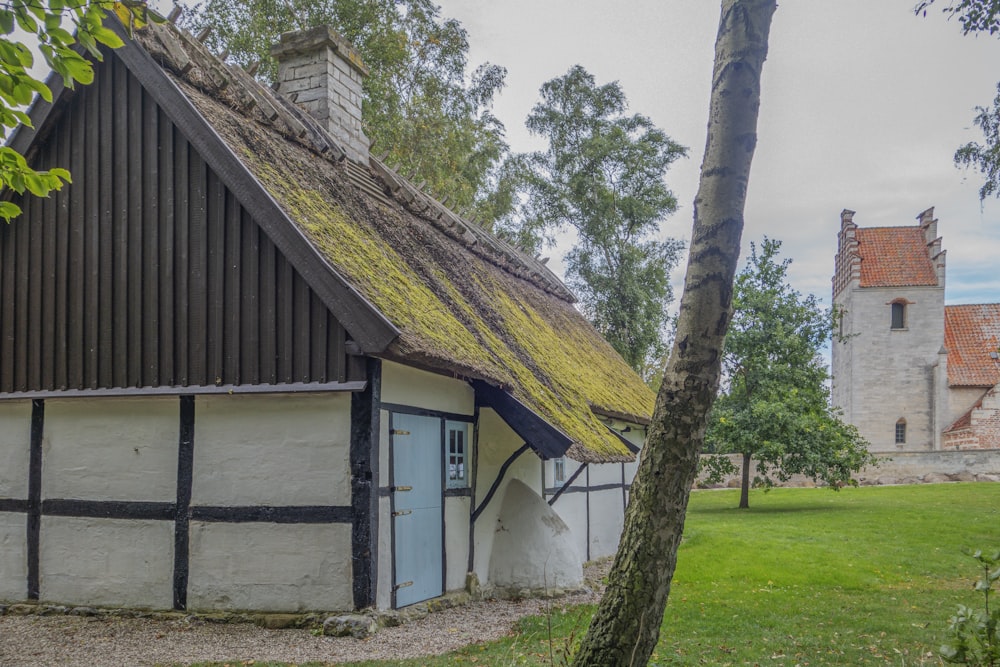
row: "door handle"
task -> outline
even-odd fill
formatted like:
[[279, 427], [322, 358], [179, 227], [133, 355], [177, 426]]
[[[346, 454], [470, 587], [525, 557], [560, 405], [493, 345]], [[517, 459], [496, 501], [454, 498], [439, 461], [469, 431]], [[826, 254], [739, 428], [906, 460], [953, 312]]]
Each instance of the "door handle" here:
[[412, 510], [400, 510], [402, 511], [397, 511], [392, 513], [393, 518], [394, 517], [405, 516], [411, 514], [412, 514]]
[[412, 486], [399, 485], [401, 486], [396, 486], [392, 487], [392, 491], [397, 492], [407, 492], [412, 491]]

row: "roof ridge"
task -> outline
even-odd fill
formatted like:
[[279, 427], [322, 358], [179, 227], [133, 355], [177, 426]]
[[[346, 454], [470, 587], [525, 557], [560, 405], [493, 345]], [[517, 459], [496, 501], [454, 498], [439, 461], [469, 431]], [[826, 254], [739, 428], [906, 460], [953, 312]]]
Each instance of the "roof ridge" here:
[[384, 204], [397, 204], [427, 223], [430, 227], [462, 244], [472, 252], [511, 275], [528, 281], [548, 293], [570, 303], [577, 302], [576, 296], [547, 266], [450, 209], [373, 155], [368, 167], [351, 162], [335, 137], [322, 125], [290, 99], [257, 81], [241, 67], [228, 64], [185, 30], [169, 22], [164, 24], [149, 24], [135, 33], [142, 46], [152, 55], [159, 65], [211, 97], [225, 104], [241, 115], [275, 131], [335, 164], [346, 163], [350, 183]]

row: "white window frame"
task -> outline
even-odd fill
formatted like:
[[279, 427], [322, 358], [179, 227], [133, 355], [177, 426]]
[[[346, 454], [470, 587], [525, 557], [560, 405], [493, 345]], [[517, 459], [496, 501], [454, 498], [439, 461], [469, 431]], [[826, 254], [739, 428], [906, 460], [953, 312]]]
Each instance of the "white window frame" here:
[[468, 422], [445, 420], [444, 458], [445, 464], [445, 487], [451, 489], [468, 487], [468, 482], [470, 443], [470, 426]]
[[566, 479], [566, 456], [556, 458], [552, 459], [553, 465], [553, 484], [556, 485], [565, 483]]

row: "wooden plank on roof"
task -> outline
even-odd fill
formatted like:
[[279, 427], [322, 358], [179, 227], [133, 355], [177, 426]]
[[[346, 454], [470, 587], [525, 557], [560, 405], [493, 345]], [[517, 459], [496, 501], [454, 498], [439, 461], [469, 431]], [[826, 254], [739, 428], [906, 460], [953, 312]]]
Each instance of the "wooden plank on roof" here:
[[84, 181], [84, 265], [85, 279], [83, 288], [84, 294], [84, 338], [83, 385], [95, 389], [98, 385], [99, 334], [100, 258], [100, 185], [99, 168], [101, 139], [98, 134], [102, 112], [101, 99], [96, 88], [88, 88], [82, 96], [80, 106], [85, 107], [85, 136], [80, 138], [84, 145], [85, 172], [76, 176]]
[[[208, 275], [208, 175], [207, 166], [196, 152], [190, 150], [188, 157], [191, 168], [190, 188], [191, 212], [189, 237], [190, 241], [190, 286], [204, 285]], [[187, 384], [196, 385], [208, 384], [208, 294], [206, 289], [191, 289], [188, 295], [189, 309], [189, 327], [190, 365], [188, 371], [189, 375]]]
[[[85, 263], [84, 188], [85, 178], [80, 181], [68, 186], [70, 198], [69, 224], [70, 234], [69, 250], [68, 321], [67, 355], [68, 369], [68, 387], [78, 389], [83, 388], [84, 326], [85, 308], [84, 293], [86, 268]], [[70, 146], [70, 173], [84, 174], [86, 169], [85, 154], [85, 137], [86, 117], [81, 108], [79, 113], [71, 115], [67, 126], [69, 133], [67, 140]]]
[[128, 128], [128, 158], [127, 162], [129, 202], [127, 226], [129, 231], [128, 238], [128, 290], [127, 311], [123, 314], [128, 324], [127, 362], [128, 366], [127, 386], [142, 387], [143, 367], [142, 345], [143, 325], [143, 296], [142, 287], [143, 247], [146, 240], [143, 236], [143, 177], [142, 168], [144, 147], [143, 142], [143, 89], [131, 78], [128, 82], [128, 91], [126, 112]]
[[128, 71], [116, 58], [109, 58], [113, 74], [113, 94], [111, 100], [115, 120], [111, 137], [113, 142], [113, 160], [117, 168], [112, 167], [113, 179], [113, 251], [115, 258], [113, 270], [113, 289], [112, 354], [115, 361], [112, 380], [113, 386], [123, 387], [128, 385], [129, 370], [128, 365], [129, 333], [128, 324], [129, 264], [129, 191], [131, 176], [128, 168], [129, 150], [129, 125], [125, 116], [129, 100]]
[[[56, 227], [56, 213], [58, 205], [58, 193], [43, 199], [42, 226], [42, 236], [43, 246], [42, 253], [44, 265], [43, 271], [42, 301], [40, 308], [44, 323], [42, 337], [42, 356], [41, 387], [48, 389], [55, 389], [55, 353], [57, 348], [54, 323], [56, 310], [55, 292], [56, 278], [56, 241], [58, 233]], [[41, 152], [40, 167], [55, 164], [55, 151], [52, 143], [48, 142]], [[0, 280], [0, 294], [4, 294], [3, 288]]]
[[240, 376], [241, 292], [243, 280], [241, 262], [242, 228], [241, 207], [233, 194], [227, 191], [225, 202], [226, 210], [224, 219], [225, 239], [223, 274], [225, 285], [222, 295], [223, 302], [219, 306], [224, 313], [223, 330], [223, 382], [227, 384], [241, 384]]
[[100, 115], [98, 134], [100, 147], [97, 172], [93, 176], [99, 180], [99, 224], [100, 246], [98, 262], [99, 288], [99, 355], [98, 386], [113, 386], [114, 364], [113, 342], [114, 312], [113, 259], [114, 255], [113, 230], [114, 175], [115, 171], [114, 152], [114, 93], [113, 60], [109, 59], [101, 68], [96, 82], [99, 92], [98, 98], [105, 104]]
[[505, 390], [493, 386], [478, 380], [473, 382], [477, 403], [491, 408], [543, 459], [562, 457], [573, 443], [571, 439]]
[[177, 215], [174, 185], [176, 170], [174, 152], [175, 146], [173, 125], [166, 113], [157, 108], [159, 162], [158, 169], [158, 218], [157, 223], [159, 244], [158, 337], [158, 344], [154, 354], [158, 352], [157, 366], [158, 372], [154, 385], [176, 385], [175, 362], [175, 320], [174, 316], [175, 300], [175, 285], [180, 276], [174, 272], [175, 256], [175, 228]]
[[240, 222], [242, 242], [242, 257], [240, 261], [242, 275], [241, 298], [240, 344], [241, 384], [255, 384], [260, 382], [260, 271], [259, 267], [261, 250], [260, 241], [260, 229], [246, 210], [240, 208]]
[[175, 254], [174, 268], [175, 291], [173, 302], [173, 311], [176, 353], [175, 372], [175, 384], [182, 386], [189, 384], [189, 376], [191, 345], [191, 333], [189, 319], [191, 257], [190, 234], [190, 204], [192, 200], [190, 191], [188, 142], [175, 131], [174, 176], [175, 181], [174, 192], [175, 199], [174, 216]]
[[29, 237], [29, 248], [27, 281], [28, 319], [28, 355], [19, 362], [27, 364], [27, 380], [29, 388], [40, 386], [42, 359], [42, 286], [43, 266], [42, 243], [42, 200], [36, 197], [28, 197], [23, 200], [24, 213], [20, 221]]
[[259, 234], [259, 245], [261, 255], [259, 269], [260, 300], [259, 307], [259, 381], [272, 384], [278, 382], [277, 353], [278, 327], [276, 297], [278, 291], [276, 267], [277, 250], [266, 236]]
[[141, 223], [143, 234], [141, 275], [143, 288], [141, 317], [142, 323], [142, 372], [140, 376], [140, 386], [156, 386], [160, 384], [158, 369], [159, 365], [159, 299], [160, 295], [159, 272], [160, 244], [159, 231], [159, 206], [158, 191], [160, 179], [158, 154], [160, 146], [158, 111], [155, 101], [143, 90], [142, 101], [142, 161], [132, 167], [141, 166], [143, 177], [142, 200], [143, 209]]

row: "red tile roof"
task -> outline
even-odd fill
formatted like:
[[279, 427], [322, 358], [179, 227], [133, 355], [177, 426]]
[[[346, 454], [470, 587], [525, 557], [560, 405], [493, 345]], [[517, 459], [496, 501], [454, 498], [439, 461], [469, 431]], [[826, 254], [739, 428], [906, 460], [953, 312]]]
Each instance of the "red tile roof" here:
[[861, 258], [860, 287], [934, 286], [938, 285], [938, 278], [933, 264], [929, 256], [923, 228], [917, 226], [858, 228], [855, 233], [858, 243], [858, 252]]
[[945, 306], [945, 347], [948, 352], [948, 386], [992, 386], [1000, 382], [1000, 362], [989, 355], [1000, 351], [1000, 304]]

